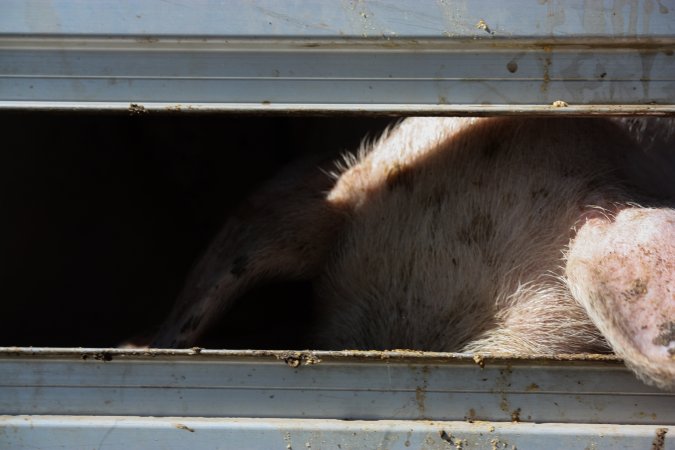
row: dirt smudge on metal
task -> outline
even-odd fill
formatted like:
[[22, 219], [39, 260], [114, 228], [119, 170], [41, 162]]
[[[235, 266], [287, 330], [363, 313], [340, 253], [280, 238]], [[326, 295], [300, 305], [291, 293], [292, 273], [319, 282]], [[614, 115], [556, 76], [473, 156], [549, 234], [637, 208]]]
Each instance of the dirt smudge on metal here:
[[177, 423], [173, 426], [177, 429], [179, 429], [187, 431], [194, 433], [196, 431], [186, 425], [179, 423]]
[[655, 437], [652, 443], [651, 450], [661, 450], [665, 449], [665, 438], [669, 428], [657, 428]]

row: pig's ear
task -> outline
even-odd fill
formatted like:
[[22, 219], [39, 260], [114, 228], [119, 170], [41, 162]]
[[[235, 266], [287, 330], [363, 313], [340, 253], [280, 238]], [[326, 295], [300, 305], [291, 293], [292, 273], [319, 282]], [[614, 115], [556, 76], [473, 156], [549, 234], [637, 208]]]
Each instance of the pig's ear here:
[[616, 352], [641, 379], [660, 388], [670, 390], [675, 389], [675, 209], [652, 209], [632, 207], [621, 210], [612, 220], [607, 218], [596, 218], [588, 220], [579, 230], [569, 249], [566, 272], [570, 288], [574, 296], [585, 308], [593, 321]]
[[289, 168], [270, 181], [259, 191], [250, 197], [228, 221], [193, 269], [169, 317], [163, 324], [151, 343], [151, 347], [190, 347], [238, 297], [256, 285], [273, 280], [296, 280], [309, 279], [321, 271], [323, 263], [344, 223], [345, 213], [341, 208], [326, 201], [326, 194], [335, 183], [335, 178], [321, 168], [328, 165], [314, 159]]

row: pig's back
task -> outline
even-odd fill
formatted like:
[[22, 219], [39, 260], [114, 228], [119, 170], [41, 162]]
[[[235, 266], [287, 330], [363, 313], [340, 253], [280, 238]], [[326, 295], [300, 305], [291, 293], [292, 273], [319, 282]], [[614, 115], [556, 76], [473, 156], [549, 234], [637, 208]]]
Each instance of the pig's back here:
[[[531, 352], [590, 351], [603, 347], [603, 341], [561, 281], [564, 251], [572, 235], [572, 229], [588, 205], [626, 200], [610, 155], [633, 148], [619, 128], [607, 121], [583, 119], [460, 119], [419, 118], [407, 120], [347, 168], [327, 198], [352, 205], [351, 218], [316, 288], [322, 306], [317, 330], [327, 348], [408, 348], [443, 351], [478, 350]], [[514, 333], [532, 333], [531, 340], [509, 334]], [[535, 331], [537, 320], [548, 322]]]

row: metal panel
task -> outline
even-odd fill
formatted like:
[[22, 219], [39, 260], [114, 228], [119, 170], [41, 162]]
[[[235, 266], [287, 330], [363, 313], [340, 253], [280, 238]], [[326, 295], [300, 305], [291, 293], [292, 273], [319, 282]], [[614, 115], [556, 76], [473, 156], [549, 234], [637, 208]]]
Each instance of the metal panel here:
[[87, 0], [3, 0], [0, 30], [6, 34], [39, 36], [50, 35], [73, 36], [171, 36], [239, 38], [244, 37], [361, 38], [401, 37], [420, 38], [461, 37], [473, 38], [590, 37], [659, 38], [673, 36], [675, 25], [672, 20], [675, 7], [672, 0], [634, 1], [601, 0], [595, 1], [573, 0], [515, 0], [507, 3], [499, 0], [371, 0], [367, 1], [345, 0], [330, 2], [318, 0], [99, 0], [93, 4]]
[[74, 108], [189, 111], [208, 110], [274, 112], [350, 111], [359, 112], [462, 114], [528, 113], [573, 114], [671, 113], [675, 111], [675, 4], [672, 0], [619, 2], [500, 0], [464, 1], [410, 1], [328, 2], [316, 0], [292, 1], [193, 1], [189, 2], [56, 0], [52, 2], [7, 0], [0, 7], [0, 108]]
[[158, 448], [169, 450], [206, 448], [211, 449], [279, 449], [296, 450], [336, 448], [345, 450], [378, 449], [400, 450], [409, 449], [492, 449], [496, 450], [557, 449], [675, 449], [675, 441], [672, 437], [673, 428], [642, 425], [592, 425], [442, 422], [414, 421], [367, 421], [254, 419], [226, 418], [221, 419], [185, 418], [28, 416], [0, 417], [0, 448], [29, 449], [41, 448], [126, 450], [130, 448]]
[[136, 415], [161, 416], [315, 418], [380, 420], [390, 419], [471, 420], [577, 423], [675, 424], [674, 394], [661, 392], [642, 384], [617, 360], [610, 357], [574, 357], [563, 360], [496, 358], [484, 357], [478, 365], [469, 355], [393, 352], [327, 352], [305, 353], [203, 350], [198, 355], [187, 351], [154, 351], [147, 353], [131, 353], [119, 350], [80, 350], [0, 349], [0, 414], [79, 415]]

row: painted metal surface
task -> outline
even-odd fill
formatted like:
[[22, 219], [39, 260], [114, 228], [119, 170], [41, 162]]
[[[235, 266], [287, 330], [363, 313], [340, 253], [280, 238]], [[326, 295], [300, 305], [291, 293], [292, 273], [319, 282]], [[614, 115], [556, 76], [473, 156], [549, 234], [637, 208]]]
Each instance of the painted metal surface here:
[[299, 450], [332, 448], [346, 450], [376, 449], [389, 450], [425, 449], [497, 449], [501, 450], [550, 449], [649, 449], [662, 450], [675, 448], [674, 427], [657, 427], [645, 425], [590, 425], [411, 421], [352, 421], [297, 419], [293, 420], [265, 419], [149, 418], [145, 417], [0, 416], [0, 447], [15, 449], [45, 448], [56, 449], [89, 449], [126, 450], [130, 448], [193, 449], [272, 449]]
[[527, 358], [401, 351], [379, 352], [240, 351], [193, 349], [183, 350], [64, 349], [48, 348], [0, 348], [0, 448], [126, 449], [131, 448], [187, 449], [200, 448], [239, 449], [301, 448], [382, 449], [515, 449], [566, 448], [611, 449], [675, 448], [669, 436], [675, 423], [675, 394], [657, 391], [637, 381], [616, 357], [605, 355], [567, 355], [554, 358]]
[[196, 354], [189, 351], [134, 353], [117, 350], [85, 350], [57, 351], [34, 349], [0, 350], [0, 414], [23, 415], [135, 415], [146, 416], [308, 418], [378, 420], [464, 420], [622, 424], [675, 424], [675, 394], [662, 392], [641, 383], [618, 361], [609, 357], [552, 359], [482, 358], [478, 363], [469, 355], [393, 352], [247, 352], [204, 350]]
[[506, 3], [499, 0], [341, 0], [333, 2], [314, 0], [99, 0], [92, 6], [89, 0], [4, 0], [0, 26], [3, 33], [19, 35], [112, 36], [144, 36], [239, 37], [324, 37], [328, 38], [361, 37], [374, 38], [403, 36], [420, 38], [457, 37], [479, 38], [565, 37], [572, 35], [591, 37], [659, 38], [673, 36], [675, 25], [671, 20], [675, 7], [672, 0], [628, 1], [541, 0], [527, 1], [517, 0]]
[[172, 2], [153, 0], [134, 1], [36, 0], [5, 0], [0, 7], [0, 108], [16, 108], [170, 110], [174, 111], [337, 112], [352, 111], [415, 114], [497, 114], [504, 113], [573, 114], [672, 113], [675, 108], [675, 2], [671, 0], [618, 1], [444, 1], [257, 1], [247, 0]]

